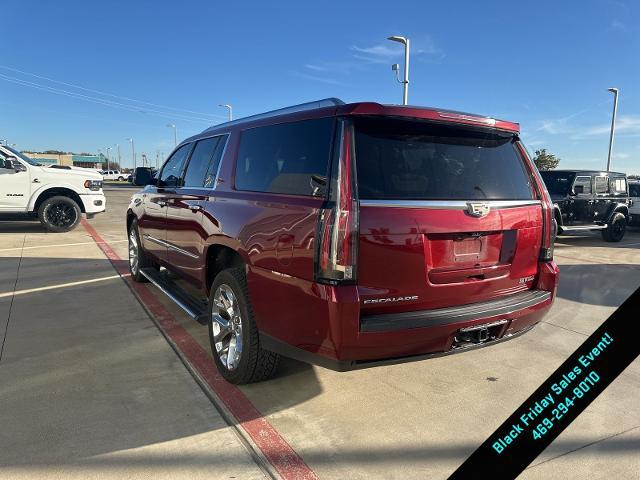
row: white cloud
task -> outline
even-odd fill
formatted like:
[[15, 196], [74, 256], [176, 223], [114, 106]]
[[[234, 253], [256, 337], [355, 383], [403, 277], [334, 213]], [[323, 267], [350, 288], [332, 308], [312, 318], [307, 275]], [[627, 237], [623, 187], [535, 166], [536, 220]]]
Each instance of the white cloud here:
[[384, 44], [380, 44], [369, 47], [363, 48], [356, 46], [355, 45], [351, 47], [351, 50], [361, 53], [374, 56], [390, 58], [399, 56], [403, 55], [404, 49], [400, 44], [393, 44], [389, 43], [389, 45]]
[[[615, 130], [616, 134], [627, 135], [640, 135], [640, 116], [630, 115], [625, 116], [621, 116], [616, 119], [616, 126]], [[588, 128], [578, 134], [579, 137], [605, 135], [610, 133], [611, 124], [607, 123], [608, 124], [602, 124]]]
[[611, 29], [623, 32], [626, 32], [628, 29], [626, 25], [622, 21], [615, 19], [611, 22], [610, 27]]
[[322, 76], [312, 75], [300, 72], [292, 72], [295, 76], [309, 80], [311, 80], [332, 85], [344, 85], [343, 83], [333, 78], [321, 77]]

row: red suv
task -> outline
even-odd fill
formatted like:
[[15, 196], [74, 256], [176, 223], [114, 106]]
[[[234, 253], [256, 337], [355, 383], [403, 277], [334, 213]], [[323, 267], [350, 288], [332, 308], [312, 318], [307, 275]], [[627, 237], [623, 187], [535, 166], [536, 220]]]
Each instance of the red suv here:
[[[208, 323], [213, 356], [222, 375], [233, 384], [266, 379], [274, 373], [280, 355], [341, 370], [445, 354], [499, 342], [525, 332], [542, 319], [552, 304], [558, 281], [558, 269], [552, 258], [555, 227], [552, 202], [538, 173], [520, 141], [518, 124], [464, 113], [435, 109], [367, 103], [346, 104], [334, 98], [274, 111], [218, 125], [182, 142], [166, 161], [155, 181], [133, 197], [127, 216], [131, 276], [138, 281], [150, 280], [193, 316]], [[160, 266], [192, 284], [202, 295], [202, 302], [178, 287]]]

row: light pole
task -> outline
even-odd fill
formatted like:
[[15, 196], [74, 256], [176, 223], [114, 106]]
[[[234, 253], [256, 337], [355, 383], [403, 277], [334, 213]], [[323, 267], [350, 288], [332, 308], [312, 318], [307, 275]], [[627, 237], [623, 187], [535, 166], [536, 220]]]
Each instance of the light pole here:
[[[388, 37], [388, 41], [389, 40], [400, 43], [404, 45], [404, 81], [397, 80], [403, 84], [403, 105], [408, 105], [408, 96], [409, 74], [409, 60], [410, 42], [408, 38], [401, 36], [392, 36]], [[396, 72], [396, 76], [398, 76], [398, 64], [392, 65], [392, 69]]]
[[136, 164], [136, 160], [135, 151], [134, 142], [133, 138], [127, 138], [131, 145], [132, 155], [132, 162], [134, 171], [137, 166]]
[[174, 146], [177, 146], [177, 128], [175, 124], [167, 124], [167, 127], [172, 128], [173, 128], [174, 132]]
[[232, 106], [229, 104], [219, 104], [220, 107], [224, 107], [228, 109], [229, 122], [233, 120]]
[[119, 144], [114, 144], [115, 148], [116, 146], [118, 157], [118, 169], [120, 169], [122, 168], [121, 163], [121, 155], [120, 148]]
[[607, 166], [607, 172], [609, 172], [611, 165], [612, 151], [615, 129], [615, 124], [617, 112], [618, 99], [619, 91], [617, 88], [608, 88], [608, 91], [614, 93], [614, 100], [612, 118], [610, 135], [608, 155]]
[[109, 147], [106, 147], [107, 157], [107, 171], [109, 170], [110, 156], [110, 150], [113, 148]]

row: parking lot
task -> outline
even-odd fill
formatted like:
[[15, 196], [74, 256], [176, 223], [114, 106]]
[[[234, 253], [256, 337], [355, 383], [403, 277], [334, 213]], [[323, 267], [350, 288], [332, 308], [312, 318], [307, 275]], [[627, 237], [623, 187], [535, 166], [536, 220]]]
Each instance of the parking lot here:
[[[132, 286], [126, 275], [127, 241], [124, 217], [133, 188], [125, 185], [106, 186], [107, 211], [66, 234], [45, 233], [38, 221], [0, 221], [0, 338], [4, 338], [0, 360], [0, 478], [71, 477], [83, 478], [260, 478], [279, 475], [285, 478], [445, 478], [636, 289], [640, 281], [640, 229], [631, 229], [619, 244], [604, 243], [598, 233], [557, 239], [555, 257], [562, 271], [557, 301], [543, 322], [527, 334], [508, 342], [462, 354], [417, 362], [339, 373], [289, 360], [283, 361], [276, 379], [238, 388], [227, 385], [214, 371], [206, 328], [188, 317], [153, 286]], [[528, 479], [565, 478], [636, 478], [640, 469], [640, 362], [636, 360], [520, 477]]]

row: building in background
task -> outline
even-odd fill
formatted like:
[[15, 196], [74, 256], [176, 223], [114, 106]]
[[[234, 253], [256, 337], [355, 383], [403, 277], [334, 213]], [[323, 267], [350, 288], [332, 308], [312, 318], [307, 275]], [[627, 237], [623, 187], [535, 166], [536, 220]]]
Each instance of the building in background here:
[[106, 157], [102, 154], [96, 155], [64, 153], [46, 153], [24, 151], [23, 153], [45, 166], [53, 165], [72, 166], [95, 169], [101, 169], [104, 162], [106, 162]]

